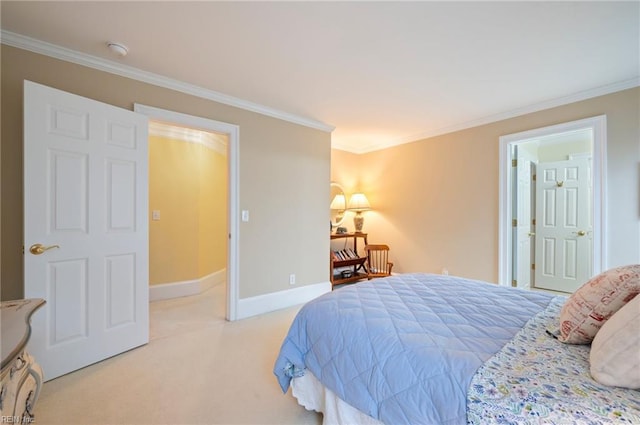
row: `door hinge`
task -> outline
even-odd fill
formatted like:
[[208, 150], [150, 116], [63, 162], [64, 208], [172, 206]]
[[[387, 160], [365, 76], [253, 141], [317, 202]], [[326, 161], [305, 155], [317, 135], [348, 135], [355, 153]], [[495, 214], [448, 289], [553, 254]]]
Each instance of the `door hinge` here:
[[535, 264], [534, 262], [531, 266], [531, 269], [534, 270], [535, 270]]
[[535, 174], [533, 174], [532, 179], [534, 181], [538, 180], [537, 179], [537, 175]]
[[517, 280], [513, 279], [515, 280], [512, 280], [512, 287], [517, 287]]
[[24, 244], [22, 247], [22, 253], [24, 256], [25, 251], [24, 248]]
[[534, 225], [536, 225], [536, 220], [534, 217], [532, 220], [532, 225], [536, 226]]
[[512, 167], [517, 167], [517, 159], [512, 159]]
[[512, 227], [517, 227], [518, 223], [517, 224], [517, 219], [512, 219]]

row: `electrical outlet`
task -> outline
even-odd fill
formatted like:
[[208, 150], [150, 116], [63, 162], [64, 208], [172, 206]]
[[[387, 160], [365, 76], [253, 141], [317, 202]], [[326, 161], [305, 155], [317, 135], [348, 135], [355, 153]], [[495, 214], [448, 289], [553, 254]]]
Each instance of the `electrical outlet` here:
[[290, 274], [289, 279], [289, 284], [291, 285], [295, 285], [296, 278], [295, 274]]
[[444, 275], [449, 275], [448, 269], [447, 268], [443, 268], [441, 274]]
[[156, 221], [160, 220], [160, 210], [153, 210], [152, 213], [152, 220]]
[[241, 218], [243, 222], [248, 222], [249, 220], [249, 210], [242, 210], [241, 214]]

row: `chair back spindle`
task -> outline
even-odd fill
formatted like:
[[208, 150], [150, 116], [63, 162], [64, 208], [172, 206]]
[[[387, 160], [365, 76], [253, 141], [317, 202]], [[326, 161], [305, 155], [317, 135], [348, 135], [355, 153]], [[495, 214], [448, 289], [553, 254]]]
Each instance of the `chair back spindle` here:
[[389, 261], [389, 246], [382, 244], [369, 244], [364, 247], [367, 258], [367, 262], [366, 266], [368, 279], [380, 277], [390, 276], [393, 263]]

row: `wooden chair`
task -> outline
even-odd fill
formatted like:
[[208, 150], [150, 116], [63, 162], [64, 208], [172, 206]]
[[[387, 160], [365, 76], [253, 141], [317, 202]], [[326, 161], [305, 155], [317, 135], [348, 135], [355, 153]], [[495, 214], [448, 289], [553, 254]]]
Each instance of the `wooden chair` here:
[[390, 276], [393, 265], [393, 263], [388, 261], [389, 246], [382, 244], [368, 244], [364, 248], [367, 258], [367, 262], [366, 266], [368, 279]]

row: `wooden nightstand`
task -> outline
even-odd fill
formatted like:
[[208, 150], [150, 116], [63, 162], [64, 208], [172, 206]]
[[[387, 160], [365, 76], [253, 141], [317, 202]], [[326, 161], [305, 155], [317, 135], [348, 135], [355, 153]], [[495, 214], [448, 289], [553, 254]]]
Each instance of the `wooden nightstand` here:
[[[352, 250], [356, 257], [347, 257], [341, 258], [337, 257], [335, 252], [331, 250], [330, 257], [330, 275], [332, 286], [347, 283], [358, 281], [363, 279], [367, 279], [367, 275], [365, 265], [367, 259], [366, 255], [362, 254], [358, 252], [358, 238], [364, 238], [364, 243], [363, 247], [367, 245], [367, 233], [344, 233], [342, 234], [331, 234], [330, 236], [331, 240], [342, 239], [353, 239], [353, 246]], [[348, 277], [334, 276], [334, 272], [336, 268], [342, 268], [346, 268], [352, 275]]]

